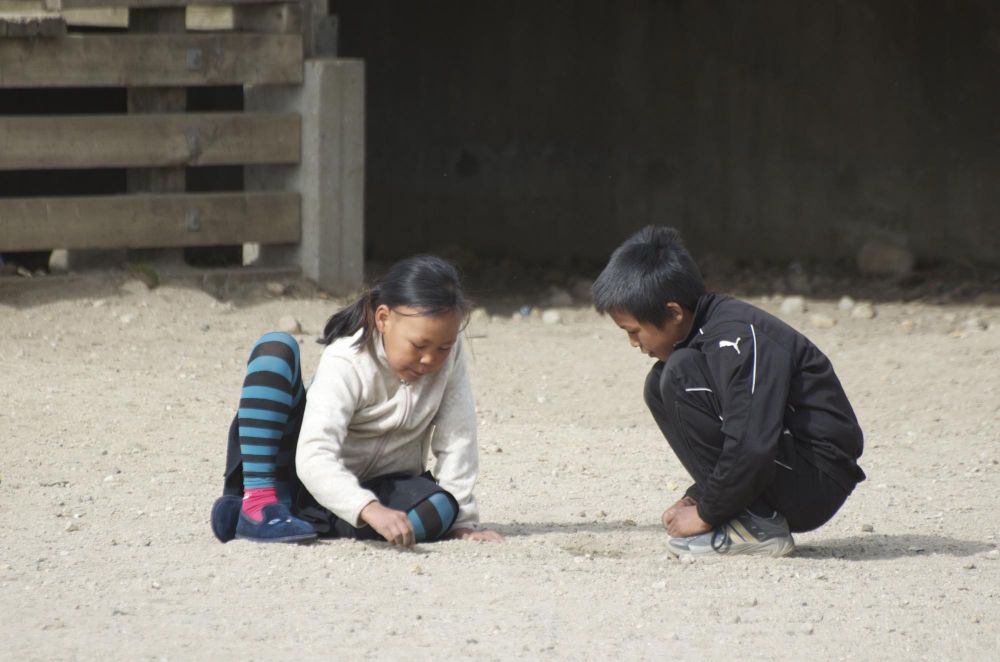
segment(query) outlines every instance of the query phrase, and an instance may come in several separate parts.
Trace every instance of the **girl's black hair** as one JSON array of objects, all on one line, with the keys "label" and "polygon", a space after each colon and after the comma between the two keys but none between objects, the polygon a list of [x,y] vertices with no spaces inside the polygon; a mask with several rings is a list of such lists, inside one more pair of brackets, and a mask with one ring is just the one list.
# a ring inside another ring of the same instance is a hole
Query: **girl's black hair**
[{"label": "girl's black hair", "polygon": [[403,260],[394,264],[386,274],[352,304],[333,314],[327,322],[322,335],[316,342],[326,345],[341,337],[348,337],[363,328],[362,336],[354,343],[354,347],[363,347],[371,338],[375,329],[375,311],[381,304],[393,308],[405,306],[417,309],[420,315],[436,315],[452,312],[464,316],[469,307],[461,286],[459,274],[455,267],[441,258],[431,255],[418,255]]},{"label": "girl's black hair", "polygon": [[660,326],[671,316],[665,304],[673,301],[694,312],[698,300],[707,290],[697,265],[685,247],[677,230],[671,227],[647,226],[634,234],[613,252],[607,265],[592,286],[593,301],[597,312],[621,311],[630,314],[638,321]]}]

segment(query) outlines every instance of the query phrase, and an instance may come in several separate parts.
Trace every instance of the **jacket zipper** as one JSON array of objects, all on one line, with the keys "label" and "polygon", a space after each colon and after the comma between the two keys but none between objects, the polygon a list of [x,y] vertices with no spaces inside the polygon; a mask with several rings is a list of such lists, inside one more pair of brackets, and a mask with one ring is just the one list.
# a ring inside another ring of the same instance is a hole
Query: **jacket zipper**
[{"label": "jacket zipper", "polygon": [[403,389],[405,394],[403,415],[399,423],[392,429],[386,432],[379,440],[372,458],[361,473],[359,478],[366,479],[368,473],[381,457],[390,435],[400,429],[406,421],[410,412],[412,395],[409,386],[406,382],[402,382],[401,389]]}]

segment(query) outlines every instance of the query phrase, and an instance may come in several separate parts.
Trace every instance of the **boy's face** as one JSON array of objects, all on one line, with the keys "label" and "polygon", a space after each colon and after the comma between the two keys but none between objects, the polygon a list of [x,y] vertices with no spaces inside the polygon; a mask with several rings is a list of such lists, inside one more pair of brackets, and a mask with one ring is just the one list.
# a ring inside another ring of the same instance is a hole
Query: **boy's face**
[{"label": "boy's face", "polygon": [[685,339],[690,332],[693,321],[691,314],[678,304],[672,302],[666,304],[673,317],[667,320],[660,326],[647,322],[639,322],[635,317],[628,313],[620,311],[609,311],[609,315],[615,323],[627,333],[630,345],[638,348],[644,353],[659,360],[664,361],[672,354],[675,345]]}]

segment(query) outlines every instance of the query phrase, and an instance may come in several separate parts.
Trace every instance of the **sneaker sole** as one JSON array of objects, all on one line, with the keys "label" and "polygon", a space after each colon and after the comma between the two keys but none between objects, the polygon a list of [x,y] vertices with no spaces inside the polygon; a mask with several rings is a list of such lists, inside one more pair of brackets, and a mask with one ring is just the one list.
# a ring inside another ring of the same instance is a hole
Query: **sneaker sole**
[{"label": "sneaker sole", "polygon": [[790,537],[774,538],[763,542],[747,543],[733,546],[723,551],[717,551],[710,547],[700,547],[690,548],[687,553],[694,555],[714,555],[718,556],[741,555],[779,558],[791,554],[795,549],[794,540]]},{"label": "sneaker sole", "polygon": [[692,553],[689,547],[676,547],[670,544],[669,540],[666,545],[667,552],[674,557],[678,558],[682,555]]}]

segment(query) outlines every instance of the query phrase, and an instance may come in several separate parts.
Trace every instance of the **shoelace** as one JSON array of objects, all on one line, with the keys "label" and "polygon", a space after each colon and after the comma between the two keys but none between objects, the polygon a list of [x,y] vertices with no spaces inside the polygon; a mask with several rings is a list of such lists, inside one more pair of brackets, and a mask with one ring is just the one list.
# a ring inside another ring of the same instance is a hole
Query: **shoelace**
[{"label": "shoelace", "polygon": [[715,529],[712,534],[711,541],[711,546],[714,552],[719,552],[728,541],[730,537],[727,531],[725,530],[729,523]]},{"label": "shoelace", "polygon": [[[742,538],[744,537],[727,522],[713,531],[711,540],[711,544],[713,551],[718,552],[732,540],[732,534],[730,534],[729,529],[732,529],[734,533]],[[755,531],[744,522],[747,531],[754,539],[760,539],[760,533]]]}]

